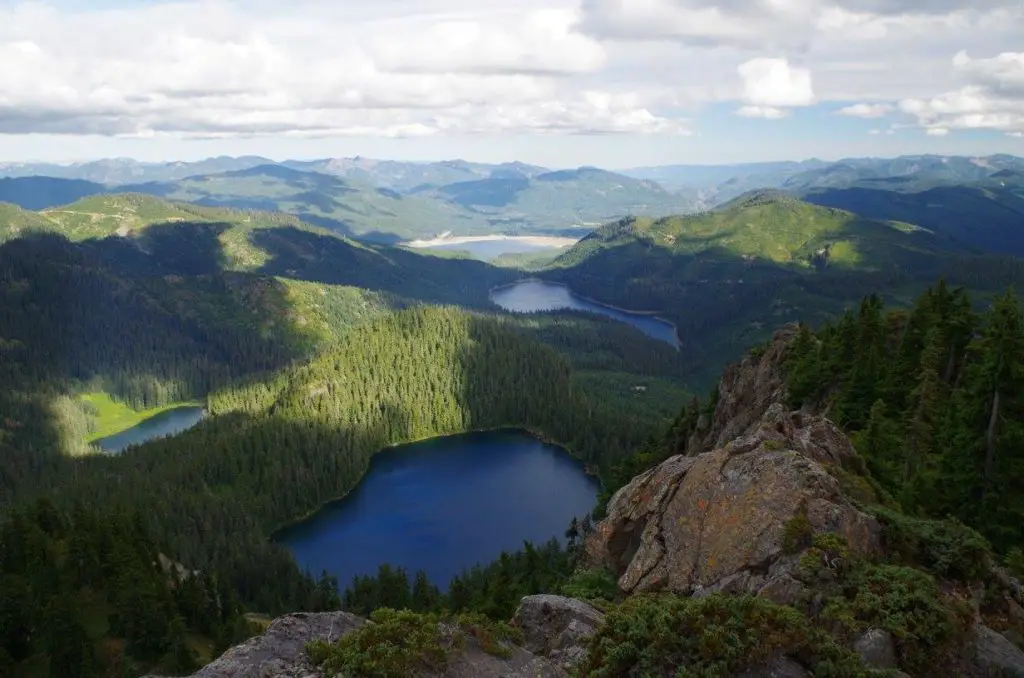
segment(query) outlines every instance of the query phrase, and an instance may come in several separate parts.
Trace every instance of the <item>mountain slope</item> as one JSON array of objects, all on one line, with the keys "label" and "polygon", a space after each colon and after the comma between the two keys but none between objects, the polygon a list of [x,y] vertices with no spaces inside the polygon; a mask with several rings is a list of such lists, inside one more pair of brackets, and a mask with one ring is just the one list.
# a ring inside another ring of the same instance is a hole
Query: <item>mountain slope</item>
[{"label": "mountain slope", "polygon": [[1012,173],[987,180],[982,184],[937,187],[918,192],[904,192],[867,188],[820,189],[804,192],[804,199],[815,204],[854,211],[869,218],[901,220],[921,226],[956,241],[966,247],[1000,254],[1024,255],[1024,184],[1015,182],[1016,175]]},{"label": "mountain slope", "polygon": [[763,191],[747,195],[717,210],[693,216],[658,219],[626,219],[600,228],[561,256],[540,275],[568,284],[577,293],[620,307],[658,312],[675,323],[692,371],[706,382],[732,353],[766,338],[767,329],[787,320],[822,321],[865,294],[875,292],[901,296],[919,284],[947,275],[983,289],[999,288],[1024,271],[1017,260],[982,258],[951,240],[907,224],[866,219],[845,211],[811,205],[783,194]]},{"label": "mountain slope", "polygon": [[88,181],[38,176],[15,178],[0,178],[0,201],[16,204],[25,209],[38,210],[60,205],[68,204],[87,196],[103,192],[107,189],[103,185]]},{"label": "mountain slope", "polygon": [[168,183],[141,184],[121,188],[175,200],[191,202],[202,205],[288,212],[307,222],[325,227],[344,235],[386,242],[429,236],[449,230],[461,233],[485,232],[485,222],[448,203],[414,196],[403,196],[393,191],[329,175],[300,171],[277,165],[261,165],[256,167],[218,174],[195,176]]},{"label": "mountain slope", "polygon": [[691,203],[683,197],[669,192],[652,181],[640,180],[591,167],[583,168],[543,173],[532,177],[519,174],[451,184],[417,193],[433,195],[485,215],[494,223],[506,223],[521,229],[554,229],[593,223],[635,214],[658,215],[690,210]]},{"label": "mountain slope", "polygon": [[549,171],[543,168],[518,162],[501,163],[497,165],[456,160],[433,162],[407,162],[356,157],[352,158],[332,158],[309,161],[284,161],[282,165],[295,169],[333,175],[405,193],[420,189],[483,179],[514,175],[530,177]]}]

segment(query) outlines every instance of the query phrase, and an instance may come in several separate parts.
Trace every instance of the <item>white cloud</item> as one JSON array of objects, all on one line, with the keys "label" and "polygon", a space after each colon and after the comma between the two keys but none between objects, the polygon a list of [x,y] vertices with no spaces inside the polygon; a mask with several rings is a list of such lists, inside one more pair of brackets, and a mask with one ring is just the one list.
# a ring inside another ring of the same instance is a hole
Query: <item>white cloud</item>
[{"label": "white cloud", "polygon": [[751,105],[741,107],[736,111],[737,115],[750,118],[762,118],[771,120],[780,119],[788,116],[788,111],[776,107]]},{"label": "white cloud", "polygon": [[774,58],[756,58],[743,63],[736,69],[742,81],[742,98],[747,104],[736,112],[743,117],[759,117],[769,119],[779,119],[788,115],[787,107],[807,106],[815,102],[810,70],[791,67],[786,59]]},{"label": "white cloud", "polygon": [[845,107],[837,111],[838,115],[870,119],[874,119],[884,117],[895,109],[892,105],[885,103],[877,103],[873,104],[861,103]]},{"label": "white cloud", "polygon": [[901,114],[920,129],[991,129],[1013,134],[1024,129],[1020,104],[1024,87],[1020,38],[1024,9],[1019,0],[525,0],[392,0],[360,3],[317,0],[170,0],[149,3],[121,0],[10,0],[0,3],[0,134],[42,133],[214,138],[250,135],[420,137],[428,136],[608,133],[686,135],[702,104],[722,103],[741,116],[777,119],[817,102],[841,102],[839,114],[872,119]]},{"label": "white cloud", "polygon": [[958,52],[953,59],[953,69],[966,84],[959,88],[929,98],[905,99],[899,105],[901,111],[915,119],[918,125],[933,135],[945,135],[949,130],[966,129],[983,129],[1012,133],[1024,131],[1024,53],[1003,53],[989,59],[973,59],[965,52]]},{"label": "white cloud", "polygon": [[346,135],[394,137],[450,133],[561,131],[567,133],[686,133],[685,124],[677,114],[658,113],[637,88],[586,79],[606,65],[605,49],[596,41],[574,30],[576,11],[535,0],[525,0],[513,10],[485,11],[463,0],[445,0],[440,8],[421,0],[398,0],[388,12],[372,12],[310,0],[285,5],[236,0],[183,1],[160,4],[123,6],[102,10],[58,11],[56,6],[34,2],[0,7],[0,134],[44,133],[140,136],[169,134],[200,138],[258,134],[307,136]]},{"label": "white cloud", "polygon": [[940,127],[927,128],[926,133],[930,136],[943,137],[948,135],[950,131],[949,129]]}]

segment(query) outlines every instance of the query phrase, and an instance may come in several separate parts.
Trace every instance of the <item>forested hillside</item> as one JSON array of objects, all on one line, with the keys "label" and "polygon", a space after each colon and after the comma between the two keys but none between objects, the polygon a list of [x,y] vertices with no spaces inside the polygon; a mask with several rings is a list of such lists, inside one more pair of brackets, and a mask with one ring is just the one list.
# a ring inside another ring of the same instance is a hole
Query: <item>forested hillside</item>
[{"label": "forested hillside", "polygon": [[[146,530],[137,512],[114,510],[93,511],[78,503],[69,513],[61,512],[50,501],[42,500],[8,514],[0,529],[0,674],[6,676],[61,676],[138,675],[151,666],[175,675],[190,672],[251,632],[237,597],[229,583],[201,571],[191,571],[167,558]],[[312,592],[306,603],[313,609],[337,605],[337,593],[325,588]]]},{"label": "forested hillside", "polygon": [[966,290],[949,288],[944,281],[925,292],[909,310],[885,310],[878,296],[870,296],[834,324],[812,333],[805,325],[794,347],[789,368],[792,405],[826,402],[830,417],[853,434],[858,451],[864,456],[873,477],[911,514],[956,517],[979,530],[1004,552],[1024,545],[1024,503],[1019,492],[1024,485],[1024,459],[1019,455],[1024,434],[1024,320],[1018,299],[1012,291],[997,297],[981,315],[975,313]]},{"label": "forested hillside", "polygon": [[1021,225],[1024,221],[1024,189],[995,186],[961,185],[942,187],[911,193],[865,188],[836,189],[816,191],[806,194],[804,199],[816,204],[853,211],[866,217],[881,219],[896,219],[913,223],[932,230],[960,243],[964,248],[985,252],[1020,255],[1024,252],[1021,242]]},{"label": "forested hillside", "polygon": [[[350,489],[364,473],[371,455],[388,445],[466,430],[508,426],[528,428],[565,443],[589,463],[604,464],[626,454],[665,420],[621,411],[612,403],[593,402],[574,381],[566,359],[499,322],[452,309],[423,308],[390,315],[347,333],[335,347],[307,364],[282,373],[272,379],[219,391],[208,399],[212,416],[185,434],[151,443],[118,457],[94,456],[55,465],[39,482],[21,485],[19,495],[50,494],[61,507],[78,502],[98,508],[114,505],[148,508],[144,522],[177,559],[201,569],[224,574],[247,603],[265,611],[280,611],[295,606],[306,589],[288,553],[265,541],[269,533]],[[106,492],[112,477],[118,477],[118,493]]]},{"label": "forested hillside", "polygon": [[816,326],[873,291],[896,303],[908,303],[928,284],[944,275],[951,281],[981,291],[994,291],[1024,280],[1024,269],[1017,259],[980,255],[948,238],[913,225],[865,219],[845,211],[811,205],[780,193],[762,191],[743,197],[718,210],[694,216],[659,219],[626,219],[600,228],[556,260],[540,276],[567,283],[574,291],[603,302],[637,310],[656,311],[676,324],[694,384],[708,387],[723,365],[740,350],[764,340],[778,324],[799,319]]}]

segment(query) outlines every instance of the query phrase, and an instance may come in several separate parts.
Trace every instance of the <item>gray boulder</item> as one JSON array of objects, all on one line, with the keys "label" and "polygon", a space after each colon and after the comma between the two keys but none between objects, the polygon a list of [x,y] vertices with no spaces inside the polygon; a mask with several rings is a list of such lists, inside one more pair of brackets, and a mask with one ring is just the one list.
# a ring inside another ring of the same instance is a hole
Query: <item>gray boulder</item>
[{"label": "gray boulder", "polygon": [[862,663],[868,668],[879,669],[894,669],[898,668],[895,643],[892,634],[880,629],[869,629],[854,642],[854,650],[860,655]]},{"label": "gray boulder", "polygon": [[744,671],[738,678],[811,678],[811,674],[800,665],[788,658],[784,657],[778,657],[767,664]]},{"label": "gray boulder", "polygon": [[534,595],[523,598],[514,616],[513,623],[523,631],[524,637],[523,645],[526,650],[547,657],[560,667],[567,670],[585,657],[587,643],[603,622],[605,614],[580,600],[553,595]]},{"label": "gray boulder", "polygon": [[302,678],[321,675],[310,663],[304,648],[307,643],[315,639],[334,641],[366,623],[364,619],[346,612],[328,612],[324,613],[294,613],[275,619],[264,633],[229,649],[219,658],[196,673],[192,678]]},{"label": "gray boulder", "polygon": [[979,623],[976,628],[976,652],[974,658],[974,664],[978,671],[977,675],[1004,678],[1015,677],[1024,678],[1024,653],[1001,634]]}]

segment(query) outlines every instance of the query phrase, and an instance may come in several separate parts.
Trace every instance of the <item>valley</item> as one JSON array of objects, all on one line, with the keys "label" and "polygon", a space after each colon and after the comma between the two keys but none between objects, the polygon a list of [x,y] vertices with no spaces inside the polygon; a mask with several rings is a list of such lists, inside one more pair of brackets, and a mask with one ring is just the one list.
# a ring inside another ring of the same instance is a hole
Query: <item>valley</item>
[{"label": "valley", "polygon": [[[870,562],[856,560],[845,589],[788,568],[784,575],[845,611],[879,567],[935,603],[934,619],[960,613],[932,588],[975,585],[992,566],[1020,572],[1016,491],[1023,479],[1014,456],[1021,391],[1015,372],[1024,333],[1014,289],[1024,291],[1024,266],[1015,256],[1017,204],[973,174],[957,189],[978,197],[975,211],[1004,209],[1002,220],[969,227],[947,202],[937,219],[918,218],[932,198],[907,191],[864,202],[859,187],[835,188],[785,169],[792,191],[762,186],[700,212],[685,194],[606,171],[475,165],[419,166],[417,175],[454,179],[428,186],[405,179],[376,180],[364,163],[290,164],[238,159],[243,166],[204,176],[167,168],[125,193],[52,183],[31,197],[32,183],[4,184],[28,206],[0,205],[0,525],[0,542],[18,556],[0,560],[2,584],[22,598],[0,598],[0,669],[33,678],[70,661],[142,673],[187,673],[257,631],[246,616],[345,610],[362,615],[393,606],[424,615],[461,611],[504,623],[531,594],[563,593],[619,615],[659,613],[631,608],[633,592],[664,589],[685,602],[695,589],[676,561],[661,501],[698,505],[716,485],[689,486],[716,454],[757,477],[753,490],[723,486],[707,518],[745,526],[749,506],[811,473],[845,515],[887,525]],[[793,568],[818,554],[862,547],[810,515],[799,526],[799,503],[789,496],[756,512],[772,567]],[[701,535],[721,550],[699,556],[731,564],[741,602],[762,574],[725,530]],[[904,611],[857,609],[857,622],[812,641],[839,657],[868,624],[894,624]],[[963,639],[891,628],[915,677],[932,665],[913,652],[952,647]],[[52,633],[76,639],[75,659],[52,653],[57,635],[28,640],[21,629],[44,629],[58,612],[70,620]],[[758,614],[809,614],[795,598]],[[712,565],[692,576],[724,591]],[[984,624],[997,625],[1002,603],[986,603]],[[614,186],[617,194],[583,211],[575,208]],[[931,553],[949,546],[957,563],[936,563]],[[131,549],[130,556],[111,547],[105,526]],[[70,204],[49,205],[47,196],[75,196]],[[82,574],[55,554],[73,552]],[[601,220],[593,230],[567,225]]]}]

